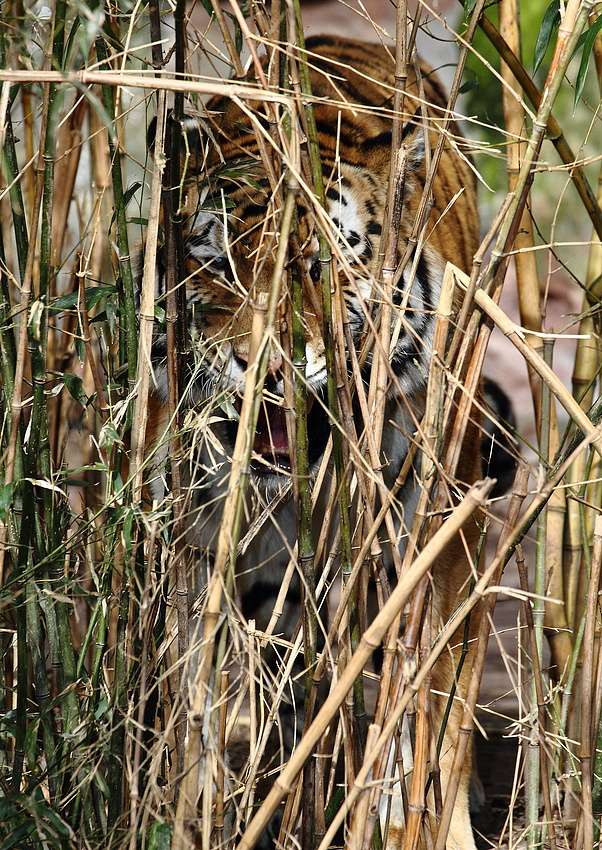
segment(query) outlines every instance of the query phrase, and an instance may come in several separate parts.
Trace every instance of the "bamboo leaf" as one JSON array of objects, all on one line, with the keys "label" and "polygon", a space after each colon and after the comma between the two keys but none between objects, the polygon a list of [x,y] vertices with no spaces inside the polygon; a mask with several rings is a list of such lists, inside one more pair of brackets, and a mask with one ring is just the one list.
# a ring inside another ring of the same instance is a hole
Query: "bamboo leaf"
[{"label": "bamboo leaf", "polygon": [[66,493],[61,488],[49,481],[42,479],[36,479],[28,477],[24,479],[29,482],[33,485],[41,488],[48,491],[58,493],[66,499],[68,498]]},{"label": "bamboo leaf", "polygon": [[535,73],[543,60],[550,43],[553,34],[560,24],[560,11],[559,0],[552,0],[544,14],[541,26],[538,35],[534,52],[534,63],[533,72]]},{"label": "bamboo leaf", "polygon": [[[50,315],[55,315],[62,312],[75,309],[79,302],[79,292],[75,291],[54,299],[49,309]],[[116,293],[116,286],[103,284],[99,286],[86,289],[86,299],[88,308],[94,307],[98,302],[107,297]]]},{"label": "bamboo leaf", "polygon": [[584,87],[591,55],[596,37],[602,28],[602,17],[601,15],[584,35],[583,40],[583,50],[579,69],[575,86],[574,106],[576,106]]},{"label": "bamboo leaf", "polygon": [[0,847],[0,850],[9,850],[13,847],[18,847],[23,839],[30,834],[33,829],[33,824],[30,819],[28,821],[17,826],[13,829],[8,837]]},{"label": "bamboo leaf", "polygon": [[459,94],[466,94],[471,91],[478,87],[479,83],[478,80],[468,80],[463,83],[459,90]]},{"label": "bamboo leaf", "polygon": [[0,487],[0,518],[4,524],[7,522],[8,515],[8,511],[13,508],[13,494],[14,482],[10,482],[7,484]]},{"label": "bamboo leaf", "polygon": [[82,407],[86,407],[88,403],[88,398],[84,390],[83,380],[78,376],[72,373],[64,373],[63,378],[64,384],[71,395]]},{"label": "bamboo leaf", "polygon": [[171,830],[167,823],[154,823],[149,832],[149,842],[148,844],[149,850],[169,850],[171,843]]}]

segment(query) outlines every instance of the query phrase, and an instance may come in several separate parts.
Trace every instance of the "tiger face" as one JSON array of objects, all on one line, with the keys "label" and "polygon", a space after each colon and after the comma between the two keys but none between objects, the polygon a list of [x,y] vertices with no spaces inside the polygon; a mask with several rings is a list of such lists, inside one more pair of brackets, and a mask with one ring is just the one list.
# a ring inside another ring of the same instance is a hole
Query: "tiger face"
[{"label": "tiger face", "polygon": [[[274,263],[279,241],[278,229],[280,210],[267,191],[220,182],[217,189],[228,202],[227,216],[205,211],[202,195],[186,223],[186,298],[192,343],[199,361],[199,374],[192,387],[201,402],[225,394],[232,399],[235,411],[243,394],[250,353],[253,306],[262,292],[267,293],[280,282],[274,280]],[[380,299],[375,273],[381,229],[379,220],[386,194],[386,182],[377,180],[367,169],[341,167],[337,182],[327,187],[327,215],[336,254],[331,265],[336,266],[334,282],[344,300],[350,332],[358,350],[368,317],[376,317]],[[306,343],[305,378],[310,399],[308,418],[310,465],[317,466],[324,451],[330,432],[326,407],[326,366],[322,324],[321,263],[312,212],[299,205],[300,252],[290,259],[302,273],[303,321]],[[252,468],[259,485],[271,489],[278,484],[278,475],[291,472],[290,447],[284,404],[285,360],[291,358],[279,334],[272,340],[263,402],[257,427]],[[408,307],[393,359],[405,391],[410,394],[420,383],[426,367],[418,351],[418,339],[429,346],[432,309],[437,294],[432,285],[432,270],[440,271],[436,258],[422,259],[418,274],[409,289]],[[221,429],[226,451],[232,451],[236,420],[224,419]],[[283,285],[280,304],[284,305],[287,294]],[[394,301],[403,298],[401,289]]]},{"label": "tiger face", "polygon": [[[287,269],[294,265],[302,280],[306,359],[305,378],[309,396],[309,461],[315,470],[323,454],[330,434],[326,403],[326,371],[320,283],[322,274],[317,227],[326,226],[333,256],[331,267],[333,297],[341,297],[351,339],[358,354],[366,332],[384,304],[394,311],[395,341],[391,359],[396,384],[414,406],[413,421],[421,416],[436,305],[446,258],[466,268],[472,247],[449,235],[462,217],[474,214],[474,179],[461,159],[447,146],[443,159],[450,167],[449,176],[435,181],[436,202],[430,238],[410,262],[392,292],[386,294],[380,282],[382,231],[391,159],[392,66],[386,54],[373,80],[359,80],[368,90],[363,99],[380,107],[375,114],[355,114],[358,79],[340,80],[339,64],[347,59],[342,51],[361,51],[348,62],[362,69],[381,49],[322,38],[317,42],[310,39],[312,78],[326,198],[325,216],[309,194],[298,193],[298,239],[289,245]],[[209,102],[203,122],[188,118],[184,127],[187,154],[183,196],[186,265],[185,292],[196,371],[190,383],[190,399],[195,403],[227,397],[229,404],[217,405],[213,427],[223,446],[224,458],[231,454],[236,431],[236,413],[244,388],[250,352],[253,307],[261,294],[281,286],[280,325],[272,339],[264,398],[255,436],[252,469],[257,486],[273,491],[291,470],[291,418],[284,409],[286,364],[291,359],[282,325],[287,325],[286,285],[274,278],[275,259],[280,243],[283,190],[266,171],[253,123],[245,110],[226,98]],[[424,179],[424,151],[434,132],[413,116],[418,102],[411,99],[403,139],[406,154],[405,213],[401,216],[398,253],[403,255],[411,232]],[[400,410],[393,415],[399,425],[394,446],[384,446],[392,473],[408,446],[403,436],[407,414]],[[435,103],[441,99],[434,76],[424,67],[426,89]],[[255,104],[259,123],[266,122],[261,107]],[[363,369],[367,381],[371,359],[369,354]],[[163,296],[160,277],[158,299]],[[456,194],[455,203],[443,214]]]}]

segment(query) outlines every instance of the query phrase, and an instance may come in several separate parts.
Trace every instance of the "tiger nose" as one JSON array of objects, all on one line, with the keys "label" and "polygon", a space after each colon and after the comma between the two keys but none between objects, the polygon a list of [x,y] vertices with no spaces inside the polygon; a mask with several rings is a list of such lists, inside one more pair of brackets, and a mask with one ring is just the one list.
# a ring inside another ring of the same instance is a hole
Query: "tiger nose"
[{"label": "tiger nose", "polygon": [[[283,360],[281,355],[269,359],[267,366],[268,374],[275,376],[279,373],[283,365]],[[236,358],[248,365],[248,353],[237,353]]]}]

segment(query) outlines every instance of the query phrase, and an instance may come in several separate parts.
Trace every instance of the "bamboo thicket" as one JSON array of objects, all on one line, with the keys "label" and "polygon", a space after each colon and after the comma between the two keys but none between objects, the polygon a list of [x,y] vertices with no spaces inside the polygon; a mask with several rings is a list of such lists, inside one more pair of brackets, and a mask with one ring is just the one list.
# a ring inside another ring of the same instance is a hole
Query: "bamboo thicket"
[{"label": "bamboo thicket", "polygon": [[[0,7],[0,273],[1,467],[0,500],[0,848],[249,848],[280,812],[280,847],[390,848],[395,805],[405,809],[405,848],[444,848],[460,772],[474,726],[517,762],[501,818],[485,811],[482,846],[589,850],[599,845],[602,810],[602,660],[600,654],[601,481],[600,300],[602,289],[602,174],[600,147],[602,53],[600,5],[592,1],[465,3],[445,31],[457,47],[441,144],[426,152],[426,184],[405,256],[397,254],[406,161],[402,120],[406,81],[420,49],[438,72],[437,9],[398,2],[394,19],[377,25],[359,3],[323,4],[359,17],[366,36],[390,45],[397,86],[389,104],[394,152],[374,299],[383,307],[367,320],[362,350],[355,351],[337,271],[348,264],[328,217],[304,33],[313,5],[299,2],[99,4],[8,0]],[[189,380],[201,357],[187,328],[182,209],[190,151],[180,157],[182,116],[216,94],[235,98],[252,117],[251,101],[262,102],[266,120],[253,123],[270,193],[264,238],[278,237],[270,296],[255,303],[244,397],[235,402],[218,388],[214,404],[189,404]],[[379,461],[393,343],[401,319],[392,293],[404,269],[415,272],[432,208],[432,183],[450,121],[460,118],[468,141],[462,150],[481,177],[485,235],[469,276],[448,265],[437,315],[424,418],[417,421],[410,455],[393,487],[386,487]],[[458,456],[474,405],[489,415],[480,387],[487,353],[504,336],[509,371],[496,376],[514,398],[518,420],[499,423],[520,463],[508,495],[490,498],[490,480],[461,493],[457,485]],[[318,235],[320,278],[315,289],[323,322],[331,438],[316,477],[310,475],[308,412],[314,402],[306,371],[299,209],[306,208]],[[209,440],[215,407],[239,421],[223,515],[211,557],[192,549],[188,535],[195,497],[187,483],[198,440]],[[235,562],[261,532],[278,525],[278,504],[294,499],[298,532],[268,628],[243,617],[236,586]],[[270,361],[282,358],[294,472],[274,501],[259,504],[249,472]],[[442,799],[438,763],[442,748],[432,729],[431,671],[457,634],[464,634],[460,665],[470,665],[450,786]],[[479,556],[461,608],[444,625],[433,621],[429,600],[429,567],[473,515],[480,526]],[[161,435],[149,450],[145,436],[155,372],[151,342],[158,322],[164,325],[168,401]],[[400,489],[415,472],[423,485],[406,553],[390,547],[398,582],[384,568],[389,541],[397,537]],[[282,765],[280,706],[294,702],[293,679],[302,679],[303,723],[295,718],[296,747]],[[300,576],[302,617],[288,641],[276,629],[296,575]],[[506,668],[507,682],[487,684],[493,643]],[[411,730],[415,769],[403,771],[402,725]],[[155,302],[156,265],[164,258],[167,299]],[[473,653],[463,624],[483,610]],[[513,622],[500,625],[501,610],[514,599]],[[157,116],[151,153],[147,151],[147,125]],[[254,497],[258,513],[251,525],[245,512]],[[490,776],[486,794],[500,796]]]}]

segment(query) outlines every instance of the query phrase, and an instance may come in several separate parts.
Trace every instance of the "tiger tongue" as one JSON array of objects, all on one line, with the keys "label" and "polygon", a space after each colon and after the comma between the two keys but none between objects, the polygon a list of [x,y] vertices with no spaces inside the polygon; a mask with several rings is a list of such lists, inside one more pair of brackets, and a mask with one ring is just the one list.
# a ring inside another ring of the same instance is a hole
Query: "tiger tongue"
[{"label": "tiger tongue", "polygon": [[257,430],[255,444],[255,451],[264,456],[287,455],[290,454],[285,412],[283,408],[265,401],[260,410],[257,423]]}]

